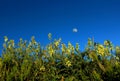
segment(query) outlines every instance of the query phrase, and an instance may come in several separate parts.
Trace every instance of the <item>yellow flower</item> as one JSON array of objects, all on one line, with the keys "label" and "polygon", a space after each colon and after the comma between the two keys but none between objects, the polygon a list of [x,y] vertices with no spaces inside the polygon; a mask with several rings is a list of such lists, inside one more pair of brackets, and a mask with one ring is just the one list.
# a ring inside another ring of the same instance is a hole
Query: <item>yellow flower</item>
[{"label": "yellow flower", "polygon": [[67,48],[66,53],[70,55],[71,51],[72,50],[68,49]]},{"label": "yellow flower", "polygon": [[72,65],[70,61],[68,59],[65,64],[69,67]]},{"label": "yellow flower", "polygon": [[52,38],[52,34],[50,32],[48,35],[49,40],[53,39]]},{"label": "yellow flower", "polygon": [[116,50],[119,50],[120,49],[117,45],[116,48]]},{"label": "yellow flower", "polygon": [[119,60],[119,58],[120,57],[116,56],[116,60]]},{"label": "yellow flower", "polygon": [[108,48],[104,48],[104,51],[106,55],[110,55],[110,52]]},{"label": "yellow flower", "polygon": [[8,45],[9,50],[11,47],[11,45]]},{"label": "yellow flower", "polygon": [[98,53],[102,55],[104,55],[104,46],[102,45],[98,45],[97,50]]},{"label": "yellow flower", "polygon": [[61,38],[58,38],[60,39],[54,42],[56,43],[54,43],[56,47],[59,46],[60,42],[61,42]]},{"label": "yellow flower", "polygon": [[57,40],[55,43],[55,46],[58,46],[59,44],[59,42]]},{"label": "yellow flower", "polygon": [[72,46],[72,45],[69,41],[68,44],[68,49],[72,51],[73,54],[74,52],[74,46]]},{"label": "yellow flower", "polygon": [[68,58],[65,58],[65,65],[69,67],[72,65],[70,61],[69,62]]},{"label": "yellow flower", "polygon": [[0,69],[2,66],[2,58],[0,58]]},{"label": "yellow flower", "polygon": [[72,46],[71,51],[72,49],[72,53],[74,53],[74,46]]},{"label": "yellow flower", "polygon": [[58,41],[61,42],[61,38],[60,37]]},{"label": "yellow flower", "polygon": [[50,55],[51,55],[55,52],[54,51],[52,48],[50,51]]},{"label": "yellow flower", "polygon": [[15,43],[14,44],[14,40],[10,40],[13,47],[14,47]]},{"label": "yellow flower", "polygon": [[61,50],[62,48],[62,52],[65,52],[66,51],[66,47],[65,44],[61,44],[62,46]]},{"label": "yellow flower", "polygon": [[100,79],[100,76],[95,70],[92,72],[94,76],[94,78],[99,79]]},{"label": "yellow flower", "polygon": [[116,61],[115,64],[117,67],[119,64],[119,62]]},{"label": "yellow flower", "polygon": [[5,36],[4,39],[5,42],[9,41],[8,40],[7,36]]},{"label": "yellow flower", "polygon": [[97,57],[97,56],[95,51],[90,51],[89,53],[89,57],[93,60],[91,61],[98,60]]},{"label": "yellow flower", "polygon": [[107,46],[109,45],[108,41],[104,41],[104,45]]},{"label": "yellow flower", "polygon": [[118,46],[116,46],[116,50],[115,50],[118,55],[120,52],[120,47]]},{"label": "yellow flower", "polygon": [[6,48],[6,43],[5,44],[4,42],[3,47]]},{"label": "yellow flower", "polygon": [[41,66],[40,69],[40,71],[45,71],[45,67],[43,66]]},{"label": "yellow flower", "polygon": [[79,45],[80,44],[76,43],[76,48],[77,52],[79,49]]},{"label": "yellow flower", "polygon": [[88,46],[91,46],[92,44],[92,42],[90,38],[88,38]]},{"label": "yellow flower", "polygon": [[72,50],[70,49],[72,49],[72,45],[69,41],[68,44],[68,49]]},{"label": "yellow flower", "polygon": [[49,46],[48,47],[48,52],[50,55],[51,56],[55,53],[54,48],[53,50],[52,45],[51,45]]},{"label": "yellow flower", "polygon": [[71,47],[72,45],[69,41],[68,43],[68,47]]}]

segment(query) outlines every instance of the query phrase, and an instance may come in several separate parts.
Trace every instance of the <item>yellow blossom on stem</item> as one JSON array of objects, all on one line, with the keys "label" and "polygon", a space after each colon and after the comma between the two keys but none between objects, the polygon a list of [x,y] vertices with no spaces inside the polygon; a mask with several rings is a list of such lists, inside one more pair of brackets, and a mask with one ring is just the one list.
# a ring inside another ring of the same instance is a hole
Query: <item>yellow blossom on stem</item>
[{"label": "yellow blossom on stem", "polygon": [[68,44],[68,49],[72,50],[70,49],[72,49],[72,45],[69,41]]},{"label": "yellow blossom on stem", "polygon": [[98,54],[104,55],[105,50],[104,52],[104,46],[102,45],[98,45],[97,50]]},{"label": "yellow blossom on stem", "polygon": [[57,41],[54,43],[56,47],[59,45],[59,41]]},{"label": "yellow blossom on stem", "polygon": [[61,44],[62,48],[61,46],[62,52],[64,52],[66,51],[66,47],[65,44]]},{"label": "yellow blossom on stem", "polygon": [[109,43],[106,39],[106,41],[104,41],[104,45],[107,46],[109,45]]},{"label": "yellow blossom on stem", "polygon": [[71,51],[72,49],[72,53],[74,53],[74,47],[73,45]]},{"label": "yellow blossom on stem", "polygon": [[72,65],[70,61],[68,59],[65,64],[69,67]]},{"label": "yellow blossom on stem", "polygon": [[70,55],[71,54],[71,50],[68,48],[67,47],[66,53]]},{"label": "yellow blossom on stem", "polygon": [[88,38],[88,46],[91,46],[92,44],[92,42],[90,38]]},{"label": "yellow blossom on stem", "polygon": [[45,71],[45,67],[43,66],[41,66],[40,69],[40,71]]},{"label": "yellow blossom on stem", "polygon": [[7,42],[8,40],[7,36],[4,36],[4,41]]},{"label": "yellow blossom on stem", "polygon": [[52,34],[50,32],[48,35],[48,39],[51,40],[52,38]]},{"label": "yellow blossom on stem", "polygon": [[2,58],[0,58],[0,69],[2,66]]},{"label": "yellow blossom on stem", "polygon": [[48,45],[48,52],[50,55],[51,57],[55,52],[53,48],[51,44],[49,47]]},{"label": "yellow blossom on stem", "polygon": [[79,49],[79,45],[80,44],[76,43],[76,48],[77,52]]}]

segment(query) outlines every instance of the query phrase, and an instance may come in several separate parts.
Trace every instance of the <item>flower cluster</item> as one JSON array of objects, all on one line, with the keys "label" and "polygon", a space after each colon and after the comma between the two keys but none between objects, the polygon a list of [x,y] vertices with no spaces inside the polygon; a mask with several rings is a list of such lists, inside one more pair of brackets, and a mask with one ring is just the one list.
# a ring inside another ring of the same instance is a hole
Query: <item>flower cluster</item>
[{"label": "flower cluster", "polygon": [[59,40],[55,40],[54,44],[56,48],[59,48],[61,42],[61,38],[57,39]]},{"label": "flower cluster", "polygon": [[49,53],[51,57],[55,52],[55,50],[54,50],[52,45],[50,45],[52,44],[48,45],[47,49],[48,51],[48,55]]},{"label": "flower cluster", "polygon": [[99,44],[97,48],[97,53],[101,55],[104,55],[105,49],[104,51],[104,46]]},{"label": "flower cluster", "polygon": [[79,45],[80,44],[76,43],[76,50],[79,51]]},{"label": "flower cluster", "polygon": [[94,42],[94,40],[88,39],[88,42],[86,46],[87,50],[84,50],[83,52],[79,50],[79,45],[77,42],[75,46],[70,43],[72,42],[65,43],[61,42],[61,38],[60,38],[56,40],[51,40],[52,38],[52,34],[50,33],[49,32],[48,37],[50,39],[50,43],[46,46],[41,47],[41,45],[35,41],[35,39],[33,36],[29,42],[25,41],[21,38],[17,45],[14,41],[15,40],[8,40],[7,36],[6,38],[5,36],[3,47],[3,51],[1,56],[0,57],[0,80],[3,81],[34,81],[50,81],[48,80],[55,81],[79,81],[77,80],[84,81],[103,81],[116,80],[120,81],[120,76],[118,76],[120,73],[120,48],[119,46],[113,47],[112,43],[108,40],[104,41],[104,44],[102,44]]},{"label": "flower cluster", "polygon": [[69,67],[72,66],[71,61],[70,63],[70,59],[69,61],[66,57],[65,60],[65,65]]},{"label": "flower cluster", "polygon": [[45,67],[43,66],[41,66],[40,69],[40,71],[45,71]]},{"label": "flower cluster", "polygon": [[105,40],[104,43],[105,46],[109,46],[109,41],[107,40]]},{"label": "flower cluster", "polygon": [[66,45],[65,44],[61,44],[61,47],[62,53],[65,53],[66,49]]},{"label": "flower cluster", "polygon": [[76,49],[77,52],[79,49],[79,45],[80,44],[76,43],[76,48],[75,48],[74,47],[69,41],[68,43],[68,47],[64,44],[60,45],[63,46],[61,48],[63,53],[70,55],[70,54],[75,52],[75,50]]},{"label": "flower cluster", "polygon": [[2,66],[2,59],[0,57],[0,69]]}]

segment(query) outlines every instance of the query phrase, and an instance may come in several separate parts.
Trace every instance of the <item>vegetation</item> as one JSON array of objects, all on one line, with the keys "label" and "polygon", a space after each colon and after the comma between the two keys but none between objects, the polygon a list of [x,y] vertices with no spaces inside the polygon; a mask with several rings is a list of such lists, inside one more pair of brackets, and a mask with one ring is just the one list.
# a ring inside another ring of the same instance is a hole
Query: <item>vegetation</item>
[{"label": "vegetation", "polygon": [[0,81],[113,81],[117,80],[120,81],[120,47],[118,46],[114,47],[110,41],[105,39],[104,44],[102,44],[96,43],[89,38],[88,41],[87,46],[83,52],[80,51],[78,42],[74,47],[69,41],[67,46],[65,44],[61,42],[61,39],[55,40],[52,41],[52,35],[48,33],[48,37],[51,41],[46,47],[42,48],[38,42],[36,42],[34,37],[32,37],[30,41],[25,41],[22,39],[21,38],[17,45],[16,43],[15,45],[14,40],[8,40],[8,38],[6,36],[4,39],[3,50],[2,55],[0,58]]}]

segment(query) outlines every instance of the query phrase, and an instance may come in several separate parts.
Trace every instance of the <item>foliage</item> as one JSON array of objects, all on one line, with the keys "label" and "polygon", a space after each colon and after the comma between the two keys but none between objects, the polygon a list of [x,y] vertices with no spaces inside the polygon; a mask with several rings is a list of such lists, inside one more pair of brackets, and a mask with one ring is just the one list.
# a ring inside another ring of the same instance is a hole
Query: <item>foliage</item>
[{"label": "foliage", "polygon": [[32,37],[30,41],[26,41],[21,38],[20,39],[18,43],[19,44],[15,44],[14,40],[9,40],[5,35],[4,40],[2,56],[0,58],[0,81],[109,81],[120,80],[120,48],[119,46],[113,47],[112,43],[108,40],[107,40],[102,44],[96,43],[89,38],[88,41],[87,46],[83,52],[81,52],[79,48],[79,44],[77,42],[75,46],[68,42],[68,45],[65,44],[61,42],[61,38],[57,40],[52,40],[52,34],[50,33],[49,32],[48,37],[51,42],[48,45],[43,48],[41,48],[40,44],[36,41],[34,37]]}]

